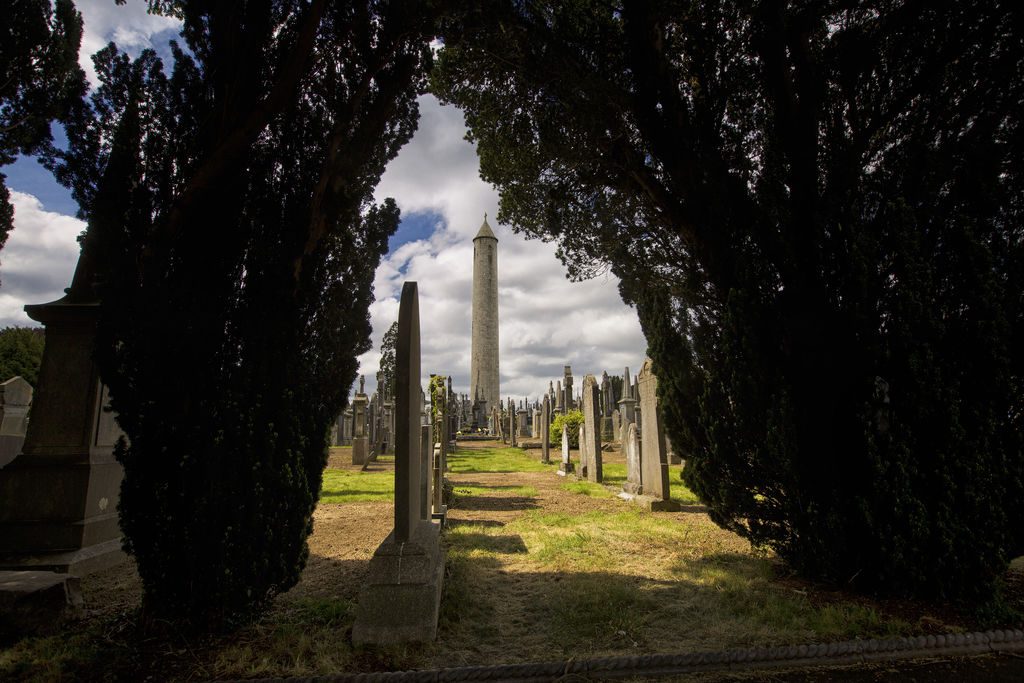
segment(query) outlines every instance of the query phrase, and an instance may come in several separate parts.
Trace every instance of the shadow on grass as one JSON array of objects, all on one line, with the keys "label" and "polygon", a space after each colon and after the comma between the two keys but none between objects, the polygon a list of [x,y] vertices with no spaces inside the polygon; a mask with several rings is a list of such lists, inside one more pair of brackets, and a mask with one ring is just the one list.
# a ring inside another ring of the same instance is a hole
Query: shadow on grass
[{"label": "shadow on grass", "polygon": [[537,509],[541,506],[537,504],[535,497],[523,496],[480,496],[461,494],[457,494],[456,509],[470,511],[516,511]]},{"label": "shadow on grass", "polygon": [[495,535],[477,532],[460,532],[453,529],[451,533],[446,535],[446,544],[450,549],[461,550],[480,550],[500,554],[525,554],[529,552],[527,546],[520,535]]}]

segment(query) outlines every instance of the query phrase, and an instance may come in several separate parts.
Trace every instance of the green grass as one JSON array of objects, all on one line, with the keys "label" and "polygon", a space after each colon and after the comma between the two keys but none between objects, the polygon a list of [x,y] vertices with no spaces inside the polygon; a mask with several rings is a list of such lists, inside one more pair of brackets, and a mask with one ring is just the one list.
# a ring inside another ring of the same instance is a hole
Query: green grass
[{"label": "green grass", "polygon": [[[669,473],[670,496],[674,500],[685,505],[701,504],[699,500],[693,492],[689,490],[680,478],[681,466],[670,466]],[[616,490],[620,490],[622,485],[626,480],[626,463],[602,463],[603,484]],[[577,487],[571,484],[563,486],[566,490],[596,497],[608,497],[614,493],[605,496],[597,492],[591,487]]]},{"label": "green grass", "polygon": [[605,485],[584,481],[568,482],[562,485],[562,489],[574,493],[597,498],[610,498],[615,495]]},{"label": "green grass", "polygon": [[464,495],[475,496],[486,495],[490,492],[500,492],[525,497],[537,497],[538,491],[535,487],[526,485],[522,486],[511,485],[509,486],[476,486],[472,485],[454,484],[454,490],[457,495]]},{"label": "green grass", "polygon": [[452,473],[497,473],[553,471],[557,467],[557,463],[544,464],[540,462],[540,451],[535,449],[531,450],[524,450],[517,448],[489,448],[464,448],[448,456],[448,463]]},{"label": "green grass", "polygon": [[394,497],[394,472],[367,472],[329,469],[324,471],[320,497],[320,503],[338,503],[392,501]]}]

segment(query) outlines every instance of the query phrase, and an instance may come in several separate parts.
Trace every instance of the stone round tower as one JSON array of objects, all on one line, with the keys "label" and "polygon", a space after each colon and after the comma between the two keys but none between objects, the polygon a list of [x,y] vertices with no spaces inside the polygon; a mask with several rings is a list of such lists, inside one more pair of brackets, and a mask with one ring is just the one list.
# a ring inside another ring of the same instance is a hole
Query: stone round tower
[{"label": "stone round tower", "polygon": [[498,292],[497,249],[498,241],[487,222],[485,213],[484,221],[473,241],[474,245],[472,313],[471,388],[471,401],[486,401],[486,411],[499,406],[500,389],[499,384]]}]

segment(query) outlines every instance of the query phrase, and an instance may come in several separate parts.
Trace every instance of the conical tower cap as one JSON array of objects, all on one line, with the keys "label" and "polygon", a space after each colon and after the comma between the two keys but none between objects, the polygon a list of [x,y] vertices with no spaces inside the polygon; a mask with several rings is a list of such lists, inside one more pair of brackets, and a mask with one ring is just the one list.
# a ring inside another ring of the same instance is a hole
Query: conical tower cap
[{"label": "conical tower cap", "polygon": [[482,238],[490,238],[498,241],[487,221],[487,214],[485,213],[483,222],[477,234],[474,238],[474,240]]}]

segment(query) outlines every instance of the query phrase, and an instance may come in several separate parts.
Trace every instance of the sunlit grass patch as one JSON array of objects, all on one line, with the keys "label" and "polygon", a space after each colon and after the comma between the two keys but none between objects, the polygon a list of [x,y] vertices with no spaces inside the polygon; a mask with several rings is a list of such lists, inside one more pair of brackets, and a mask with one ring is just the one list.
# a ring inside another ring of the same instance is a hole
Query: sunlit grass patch
[{"label": "sunlit grass patch", "polygon": [[448,456],[448,463],[453,473],[466,473],[535,472],[548,471],[555,467],[556,463],[543,464],[539,460],[539,451],[533,450],[524,450],[517,448],[486,448],[462,448]]},{"label": "sunlit grass patch", "polygon": [[596,498],[610,498],[615,495],[604,486],[604,485],[586,481],[576,481],[567,483],[562,485],[562,489],[569,492]]},{"label": "sunlit grass patch", "polygon": [[320,497],[320,503],[339,503],[385,501],[393,501],[394,493],[394,472],[367,472],[329,469],[324,471]]}]

